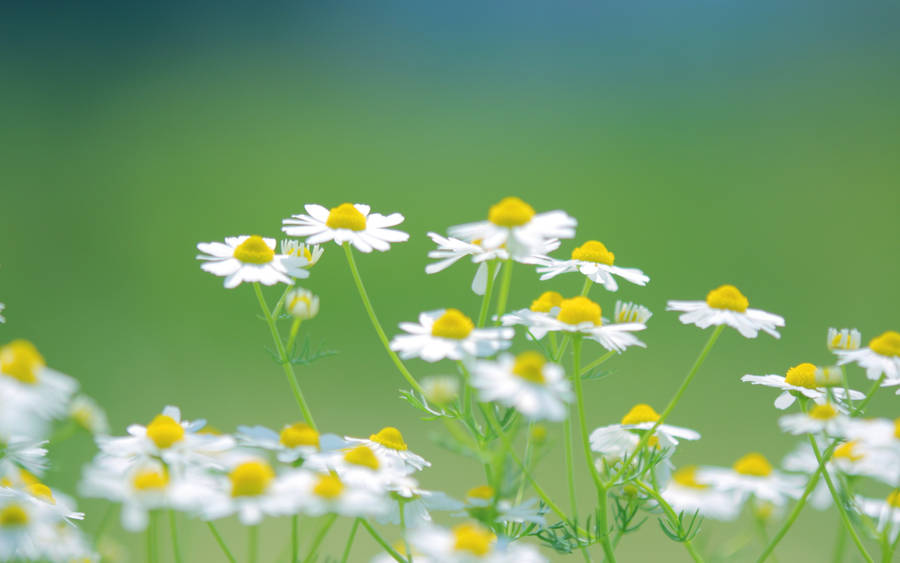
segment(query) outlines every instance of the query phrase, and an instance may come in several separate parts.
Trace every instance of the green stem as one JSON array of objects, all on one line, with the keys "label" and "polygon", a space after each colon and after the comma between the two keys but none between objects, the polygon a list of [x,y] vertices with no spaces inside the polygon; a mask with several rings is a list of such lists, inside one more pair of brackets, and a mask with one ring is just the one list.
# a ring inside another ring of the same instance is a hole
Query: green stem
[{"label": "green stem", "polygon": [[291,552],[290,559],[291,563],[296,563],[299,555],[299,515],[294,514],[291,519]]},{"label": "green stem", "polygon": [[412,563],[413,559],[413,555],[408,542],[407,537],[407,531],[405,515],[405,509],[404,502],[400,501],[399,514],[401,531],[403,544],[406,552],[407,560]]},{"label": "green stem", "polygon": [[103,515],[94,534],[93,541],[92,543],[95,549],[99,544],[110,521],[117,505],[110,503]]},{"label": "green stem", "polygon": [[182,558],[178,539],[177,530],[176,514],[175,511],[170,509],[169,512],[169,519],[173,552],[175,563],[182,563]]},{"label": "green stem", "polygon": [[506,308],[510,290],[512,275],[513,259],[510,257],[503,262],[502,269],[502,279],[497,302],[496,315],[495,324],[500,324],[501,318],[506,311]]},{"label": "green stem", "polygon": [[483,328],[486,323],[493,291],[495,273],[499,263],[495,260],[490,260],[487,264],[487,280],[485,292],[483,297],[479,314],[477,328]]},{"label": "green stem", "polygon": [[347,563],[355,537],[357,531],[360,524],[360,519],[355,519],[352,525],[350,532],[340,563]]},{"label": "green stem", "polygon": [[584,297],[588,296],[588,295],[593,284],[593,281],[589,278],[586,277],[580,295]]},{"label": "green stem", "polygon": [[604,363],[609,359],[616,354],[615,351],[608,351],[603,355],[587,365],[581,369],[580,377],[586,375],[595,368]]},{"label": "green stem", "polygon": [[279,360],[289,385],[305,420],[313,429],[317,428],[309,408],[306,402],[300,387],[290,358],[288,355],[281,337],[275,320],[268,308],[267,304],[260,285],[258,282],[254,282],[253,286],[276,348]]},{"label": "green stem", "polygon": [[[596,467],[593,462],[593,457],[590,445],[585,413],[582,380],[580,373],[581,356],[583,340],[581,335],[576,335],[573,341],[573,376],[575,387],[577,411],[583,448],[586,462],[598,493],[605,488],[601,480]],[[605,512],[605,506],[601,506],[600,510]]]},{"label": "green stem", "polygon": [[[657,490],[639,481],[636,482],[637,487],[644,491],[655,499],[658,504],[672,521],[681,522],[677,514],[671,506]],[[692,543],[690,539],[684,542],[685,547],[696,563],[703,563],[703,558]]]},{"label": "green stem", "polygon": [[573,436],[571,420],[571,412],[564,421],[563,428],[565,444],[565,450],[564,454],[566,463],[568,491],[569,497],[571,513],[576,520],[578,515],[577,502],[577,498],[574,473],[573,450]]},{"label": "green stem", "polygon": [[236,560],[231,551],[230,551],[216,527],[212,522],[207,522],[208,527],[210,531],[216,540],[217,543],[230,563],[236,563]]},{"label": "green stem", "polygon": [[351,273],[358,291],[363,302],[364,307],[377,334],[382,344],[397,368],[414,390],[424,395],[424,391],[420,385],[411,374],[397,354],[391,349],[389,341],[377,317],[365,287],[361,278],[349,243],[344,243],[343,246]]},{"label": "green stem", "polygon": [[325,537],[337,518],[337,514],[332,514],[326,517],[326,520],[321,528],[314,538],[307,556],[303,561],[303,563],[309,563],[315,559],[317,551]]},{"label": "green stem", "polygon": [[258,559],[258,546],[259,524],[253,525],[247,527],[248,533],[248,559],[249,563],[256,563]]},{"label": "green stem", "polygon": [[844,529],[842,521],[838,521],[838,528],[835,535],[836,539],[833,556],[832,559],[833,563],[841,563],[844,557],[847,534],[845,529]]},{"label": "green stem", "polygon": [[149,513],[149,520],[146,532],[146,536],[147,542],[146,546],[147,550],[147,563],[156,563],[157,559],[156,554],[156,512],[152,510]]},{"label": "green stem", "polygon": [[601,487],[598,492],[598,528],[601,533],[600,541],[605,557],[606,563],[615,563],[616,559],[612,545],[610,540],[608,516],[608,491],[606,487]]},{"label": "green stem", "polygon": [[[765,521],[761,516],[755,516],[754,518],[758,535],[759,535],[761,543],[764,545],[769,545],[770,541],[766,528]],[[773,551],[770,557],[773,563],[777,563],[777,559]]]},{"label": "green stem", "polygon": [[385,541],[371,525],[366,519],[356,519],[367,531],[376,542],[393,558],[399,563],[407,563],[407,560],[403,557]]},{"label": "green stem", "polygon": [[294,349],[297,335],[302,322],[300,318],[295,318],[292,323],[286,348],[287,352],[292,355],[294,353]]},{"label": "green stem", "polygon": [[869,390],[865,398],[856,407],[852,412],[850,416],[855,416],[863,412],[865,408],[874,396],[874,395],[877,390],[881,385],[886,378],[886,374],[882,374],[880,378],[877,380]]}]

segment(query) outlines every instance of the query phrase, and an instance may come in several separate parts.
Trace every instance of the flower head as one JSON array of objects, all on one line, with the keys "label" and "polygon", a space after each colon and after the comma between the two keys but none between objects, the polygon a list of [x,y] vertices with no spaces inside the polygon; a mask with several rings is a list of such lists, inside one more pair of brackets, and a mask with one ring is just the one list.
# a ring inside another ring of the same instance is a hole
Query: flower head
[{"label": "flower head", "polygon": [[834,350],[839,357],[838,365],[842,365],[853,362],[866,370],[866,374],[869,379],[877,380],[884,374],[886,382],[895,383],[900,379],[900,333],[893,331],[888,331],[870,340],[868,347],[853,349]]},{"label": "flower head", "polygon": [[566,417],[567,405],[573,398],[571,387],[561,366],[547,362],[543,355],[534,351],[527,351],[515,357],[506,353],[496,361],[476,361],[472,368],[472,386],[478,390],[480,401],[493,401],[514,408],[531,420],[548,420],[561,421]]},{"label": "flower head", "polygon": [[568,272],[579,272],[595,283],[600,284],[610,291],[616,291],[619,287],[614,277],[619,277],[637,285],[643,286],[649,282],[649,278],[641,270],[634,268],[624,268],[614,265],[615,255],[601,242],[594,240],[590,240],[573,250],[569,260],[558,260],[545,255],[541,255],[526,261],[538,265],[537,271],[542,274],[540,280],[546,280]]},{"label": "flower head", "polygon": [[678,319],[685,324],[693,324],[703,329],[715,325],[727,325],[734,328],[747,338],[755,338],[760,330],[764,331],[776,338],[781,337],[775,328],[785,326],[784,318],[764,311],[749,308],[749,300],[735,287],[731,285],[724,285],[709,292],[705,301],[668,301],[667,310],[684,312]]},{"label": "flower head", "polygon": [[257,282],[267,286],[278,283],[293,284],[292,278],[305,279],[310,273],[302,268],[310,263],[306,258],[275,253],[276,244],[275,239],[255,235],[245,236],[226,237],[224,242],[199,243],[197,247],[201,253],[196,259],[203,261],[202,269],[217,276],[225,277],[224,284],[226,288],[234,288],[244,282]]},{"label": "flower head", "polygon": [[307,214],[299,214],[283,220],[283,230],[287,235],[295,237],[307,237],[306,243],[312,245],[333,241],[340,245],[347,243],[351,244],[361,252],[368,253],[373,250],[388,251],[391,243],[404,242],[410,237],[407,233],[390,228],[403,223],[404,217],[399,212],[385,216],[378,213],[370,213],[369,205],[344,203],[329,210],[321,205],[313,204],[304,205]]},{"label": "flower head", "polygon": [[[842,383],[843,377],[840,369],[830,366],[822,367],[809,363],[802,363],[790,368],[784,376],[772,374],[764,375],[744,375],[740,381],[781,389],[782,393],[775,399],[775,407],[783,410],[795,403],[797,396],[804,396],[818,403],[825,402],[830,392],[837,400],[846,400],[848,393],[844,388],[838,387]],[[849,390],[849,397],[854,400],[860,400],[864,398],[864,394],[854,390]]]},{"label": "flower head", "polygon": [[429,362],[435,362],[442,359],[460,360],[473,357],[482,357],[491,355],[510,346],[513,330],[506,328],[493,328],[477,329],[470,318],[457,309],[443,309],[420,314],[418,323],[401,322],[400,327],[407,333],[396,336],[391,343],[391,349],[397,351],[402,358],[417,357]]}]

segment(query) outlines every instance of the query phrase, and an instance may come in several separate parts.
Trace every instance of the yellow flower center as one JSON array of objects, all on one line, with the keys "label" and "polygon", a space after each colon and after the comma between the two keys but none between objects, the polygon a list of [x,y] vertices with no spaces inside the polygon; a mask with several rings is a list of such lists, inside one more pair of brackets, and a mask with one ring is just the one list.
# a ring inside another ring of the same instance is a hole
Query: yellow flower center
[{"label": "yellow flower center", "polygon": [[706,303],[712,308],[730,310],[740,312],[745,312],[749,305],[748,299],[733,285],[724,285],[709,292],[706,299]]},{"label": "yellow flower center", "polygon": [[385,427],[376,434],[370,435],[370,440],[390,449],[400,451],[404,451],[408,449],[408,447],[404,440],[400,431],[394,427]]},{"label": "yellow flower center", "polygon": [[567,324],[573,325],[577,325],[581,323],[590,322],[599,327],[602,323],[602,311],[600,306],[586,297],[579,296],[570,299],[566,299],[561,302],[557,319]]},{"label": "yellow flower center", "polygon": [[40,482],[38,478],[26,470],[20,468],[19,473],[20,480],[27,485],[39,484]]},{"label": "yellow flower center", "polygon": [[133,476],[132,483],[133,488],[140,491],[161,490],[166,488],[169,482],[168,473],[164,470],[147,469],[138,472]]},{"label": "yellow flower center", "polygon": [[900,440],[900,418],[896,418],[894,424],[894,437],[899,440]]},{"label": "yellow flower center", "polygon": [[512,372],[516,375],[527,381],[534,383],[541,384],[545,383],[545,378],[543,374],[543,368],[546,363],[544,356],[536,351],[526,351],[516,357]]},{"label": "yellow flower center", "polygon": [[824,403],[826,404],[817,405],[809,411],[809,417],[818,420],[829,420],[837,416],[838,412],[830,403]]},{"label": "yellow flower center", "polygon": [[30,341],[21,340],[15,340],[0,348],[0,372],[23,383],[30,384],[36,383],[40,369],[46,366],[45,360]]},{"label": "yellow flower center", "polygon": [[51,504],[55,505],[56,501],[50,488],[41,483],[35,483],[28,486],[26,491],[34,497],[41,499]]},{"label": "yellow flower center", "polygon": [[155,444],[159,449],[166,449],[183,439],[185,432],[184,428],[172,418],[166,415],[160,414],[155,417],[147,427],[146,434]]},{"label": "yellow flower center", "polygon": [[532,442],[539,445],[544,443],[547,439],[548,435],[548,430],[546,426],[542,424],[534,424],[531,430],[530,435]]},{"label": "yellow flower center", "polygon": [[833,457],[836,459],[844,459],[852,462],[856,462],[864,458],[864,455],[855,453],[854,448],[859,443],[855,440],[844,443],[834,450]]},{"label": "yellow flower center", "polygon": [[462,524],[453,528],[454,542],[454,551],[466,551],[476,556],[483,556],[489,553],[494,536],[491,532],[481,527],[474,524]]},{"label": "yellow flower center", "polygon": [[293,448],[301,446],[308,446],[319,447],[319,433],[307,424],[302,422],[299,422],[294,424],[286,426],[280,431],[280,443],[289,448]]},{"label": "yellow flower center", "polygon": [[591,240],[576,248],[572,251],[571,258],[574,260],[588,261],[612,266],[614,262],[614,253],[610,252],[604,244],[598,241]]},{"label": "yellow flower center", "polygon": [[869,348],[874,352],[880,355],[890,357],[900,357],[900,333],[893,331],[887,331],[881,335],[872,339],[869,344]]},{"label": "yellow flower center", "polygon": [[490,222],[502,227],[515,227],[524,225],[531,221],[535,213],[534,209],[518,197],[506,197],[496,204],[490,207],[488,218]]},{"label": "yellow flower center", "polygon": [[362,231],[366,229],[366,217],[353,205],[349,203],[344,203],[331,209],[328,217],[326,221],[326,226],[333,229],[347,229],[355,231]]},{"label": "yellow flower center", "polygon": [[19,505],[12,504],[0,509],[0,528],[5,527],[13,527],[24,526],[28,524],[29,520],[27,512]]},{"label": "yellow flower center", "polygon": [[887,496],[887,503],[891,506],[896,508],[900,508],[900,490],[895,490]]},{"label": "yellow flower center", "polygon": [[705,489],[709,487],[709,485],[701,483],[696,480],[697,466],[687,466],[677,470],[672,477],[677,484],[686,487],[696,489]]},{"label": "yellow flower center", "polygon": [[798,387],[811,388],[816,388],[816,366],[810,363],[803,363],[790,368],[787,372],[785,378],[785,382]]},{"label": "yellow flower center", "polygon": [[273,469],[265,461],[249,461],[241,464],[234,468],[229,475],[231,486],[231,497],[248,496],[257,496],[264,493],[275,476]]},{"label": "yellow flower center", "polygon": [[344,486],[340,479],[334,474],[321,475],[313,488],[313,493],[318,496],[327,499],[334,499],[340,496],[344,490]]},{"label": "yellow flower center", "polygon": [[772,466],[764,456],[758,453],[754,452],[746,455],[738,460],[733,466],[734,471],[740,474],[744,475],[760,477],[766,477],[772,474],[773,470]]},{"label": "yellow flower center", "polygon": [[493,499],[495,495],[495,491],[493,487],[486,485],[482,485],[471,489],[466,493],[466,497],[469,498],[484,500],[489,500]]},{"label": "yellow flower center", "polygon": [[372,449],[364,445],[360,445],[347,451],[344,455],[344,460],[348,463],[355,465],[367,467],[376,472],[379,468],[380,464]]},{"label": "yellow flower center", "polygon": [[546,291],[538,299],[533,301],[530,307],[530,311],[538,312],[549,313],[552,308],[560,306],[563,300],[563,298],[561,294],[555,291]]},{"label": "yellow flower center", "polygon": [[636,404],[622,419],[620,424],[627,425],[633,425],[650,422],[654,423],[658,421],[660,417],[658,413],[650,406],[646,404]]},{"label": "yellow flower center", "polygon": [[471,333],[474,328],[474,324],[471,319],[458,310],[452,308],[446,310],[434,323],[431,330],[432,336],[459,340],[464,339]]},{"label": "yellow flower center", "polygon": [[234,249],[233,257],[244,263],[259,264],[264,264],[272,261],[275,254],[273,249],[265,242],[263,238],[257,235],[252,235]]}]

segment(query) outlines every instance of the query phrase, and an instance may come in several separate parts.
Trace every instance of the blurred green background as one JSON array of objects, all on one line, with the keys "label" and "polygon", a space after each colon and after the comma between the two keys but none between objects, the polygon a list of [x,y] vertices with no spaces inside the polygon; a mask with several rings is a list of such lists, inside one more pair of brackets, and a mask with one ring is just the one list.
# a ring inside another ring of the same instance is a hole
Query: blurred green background
[{"label": "blurred green background", "polygon": [[[679,449],[675,463],[729,464],[751,449],[778,461],[795,443],[777,431],[775,392],[739,383],[744,373],[779,373],[801,361],[828,362],[824,333],[829,326],[860,328],[865,340],[898,325],[900,170],[900,41],[896,3],[670,2],[635,3],[380,3],[154,4],[140,7],[114,3],[10,8],[0,24],[2,199],[0,203],[0,300],[8,305],[0,340],[34,339],[52,366],[71,374],[107,408],[116,433],[132,422],[146,422],[167,403],[227,431],[242,423],[278,426],[299,417],[281,373],[264,350],[271,343],[249,286],[225,291],[222,280],[200,271],[194,244],[239,234],[279,235],[281,220],[310,203],[366,202],[377,212],[403,212],[410,242],[357,260],[387,332],[424,310],[455,305],[475,315],[479,301],[468,289],[474,267],[464,262],[434,277],[424,274],[429,231],[484,218],[489,205],[506,195],[519,195],[539,210],[564,209],[579,219],[578,240],[604,240],[621,265],[640,267],[652,277],[649,287],[592,294],[609,311],[616,298],[639,301],[656,313],[644,337],[649,346],[613,360],[614,376],[588,386],[591,427],[616,422],[636,401],[663,407],[707,337],[663,310],[666,299],[699,299],[720,283],[735,283],[757,307],[786,316],[782,339],[745,340],[731,330],[725,334],[670,422],[698,429],[704,439]],[[438,430],[396,397],[404,383],[375,338],[338,247],[331,245],[305,285],[321,295],[322,313],[303,330],[340,354],[301,370],[301,381],[321,427],[335,432],[365,436],[387,424],[400,427],[412,448],[433,461],[421,484],[459,496],[482,481],[479,466],[443,451],[431,439]],[[777,553],[786,561],[828,557],[838,515],[807,510]],[[684,560],[686,555],[651,523],[620,544],[621,561]],[[61,446],[53,480],[71,492],[94,446],[83,436]],[[517,266],[510,305],[525,306],[541,289],[579,290],[578,275],[539,285],[534,270]],[[565,496],[560,444],[554,444],[538,473],[557,498]],[[189,561],[219,560],[207,531],[195,524],[187,526]],[[749,531],[747,522],[726,527],[708,523],[703,536],[714,547]],[[266,526],[263,552],[273,558],[287,542],[287,521]],[[873,401],[872,413],[897,417],[896,398],[888,394]],[[446,372],[451,366],[411,361],[416,376]],[[103,504],[85,500],[88,531],[97,523]],[[375,545],[361,536],[353,560],[367,560]],[[332,554],[346,538],[342,526],[329,535]],[[129,549],[143,541],[116,530],[115,539]],[[242,553],[243,535],[231,541]]]}]

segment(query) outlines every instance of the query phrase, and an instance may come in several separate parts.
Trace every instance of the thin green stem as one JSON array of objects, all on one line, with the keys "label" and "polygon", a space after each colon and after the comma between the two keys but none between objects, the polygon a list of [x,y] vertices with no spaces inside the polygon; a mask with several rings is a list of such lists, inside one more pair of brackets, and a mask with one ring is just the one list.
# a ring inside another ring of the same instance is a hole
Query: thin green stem
[{"label": "thin green stem", "polygon": [[608,516],[608,491],[606,487],[600,487],[598,491],[598,514],[597,521],[599,530],[602,534],[600,538],[601,544],[605,557],[606,563],[615,563],[616,559],[611,541],[610,540]]},{"label": "thin green stem", "polygon": [[[636,482],[637,487],[644,491],[655,499],[659,505],[671,520],[675,521],[679,521],[678,515],[668,502],[657,490],[639,481]],[[685,547],[695,562],[702,563],[703,559],[690,539],[684,542]]]},{"label": "thin green stem", "polygon": [[291,517],[291,552],[290,559],[291,563],[296,563],[299,556],[299,515],[296,514]]},{"label": "thin green stem", "polygon": [[290,358],[286,350],[278,329],[277,324],[268,307],[259,282],[254,282],[253,285],[256,294],[266,322],[269,327],[279,360],[289,385],[305,420],[313,429],[317,429],[315,422],[301,390]]},{"label": "thin green stem", "polygon": [[247,526],[248,534],[248,559],[249,563],[256,563],[258,559],[259,525],[255,525]]},{"label": "thin green stem", "polygon": [[303,561],[303,563],[308,563],[314,560],[317,554],[317,551],[325,537],[337,518],[337,514],[328,515],[323,525],[314,538],[307,556]]},{"label": "thin green stem", "polygon": [[[524,455],[524,466],[530,469],[532,454],[532,447],[533,449],[532,438],[534,423],[530,421],[527,428],[527,434]],[[526,480],[523,473],[522,477],[519,482],[515,499],[515,504],[517,505],[521,503],[524,493]]]},{"label": "thin green stem", "polygon": [[882,374],[878,380],[874,382],[874,384],[870,388],[865,398],[856,407],[852,412],[850,416],[855,416],[863,412],[865,408],[874,396],[875,393],[881,385],[886,378],[886,374]]},{"label": "thin green stem", "polygon": [[156,541],[157,533],[156,535],[157,516],[155,511],[151,510],[149,514],[149,520],[146,532],[146,539],[147,559],[148,563],[156,563],[157,559],[156,552]]},{"label": "thin green stem", "polygon": [[[573,341],[573,368],[572,372],[573,376],[576,396],[577,411],[582,442],[585,458],[589,472],[593,480],[598,493],[605,487],[593,462],[593,457],[590,445],[585,413],[582,380],[580,375],[581,356],[583,340],[581,336],[577,334]],[[600,506],[600,511],[605,511],[605,506]]]},{"label": "thin green stem", "polygon": [[112,516],[115,511],[117,504],[110,503],[103,515],[93,536],[93,546],[96,548],[99,544],[107,527],[112,519]]},{"label": "thin green stem", "polygon": [[210,531],[214,537],[217,543],[230,563],[237,563],[235,558],[215,526],[210,520],[207,524]]},{"label": "thin green stem", "polygon": [[496,269],[499,264],[496,260],[491,260],[487,262],[487,279],[485,293],[482,299],[477,326],[479,328],[483,328],[486,323],[493,291],[495,285],[494,280]]},{"label": "thin green stem", "polygon": [[582,368],[580,374],[582,377],[586,375],[595,368],[604,363],[617,353],[614,351],[608,351],[603,355]]},{"label": "thin green stem", "polygon": [[501,318],[506,311],[506,308],[510,290],[512,277],[513,261],[511,257],[505,260],[502,265],[502,279],[497,302],[496,315],[495,324],[500,324]]},{"label": "thin green stem", "polygon": [[286,350],[289,354],[293,354],[296,340],[302,320],[298,318],[294,318],[291,327],[289,334],[288,341],[286,346]]},{"label": "thin green stem", "polygon": [[177,529],[176,515],[175,511],[170,509],[169,511],[169,520],[173,552],[175,563],[182,563],[183,560],[181,554],[180,546],[178,538]]},{"label": "thin green stem", "polygon": [[847,534],[842,521],[839,519],[837,530],[835,534],[836,539],[834,549],[832,560],[833,563],[841,563],[844,558],[845,549]]},{"label": "thin green stem", "polygon": [[[755,514],[754,518],[756,529],[761,542],[764,546],[768,545],[770,542],[769,536],[766,528],[765,519]],[[777,563],[777,560],[774,551],[770,556],[772,562]]]},{"label": "thin green stem", "polygon": [[424,391],[420,385],[411,374],[397,354],[391,349],[389,341],[377,317],[359,273],[352,250],[349,243],[344,243],[343,247],[353,279],[362,300],[365,309],[376,332],[383,346],[403,377],[404,377],[414,390],[424,395]]},{"label": "thin green stem", "polygon": [[347,542],[345,546],[340,563],[346,563],[348,560],[350,552],[354,542],[356,533],[360,524],[360,519],[355,519],[351,527]]},{"label": "thin green stem", "polygon": [[588,295],[593,284],[593,281],[589,278],[586,277],[585,281],[581,290],[580,295],[585,297],[588,296]]},{"label": "thin green stem", "polygon": [[570,508],[570,513],[577,519],[578,512],[577,505],[577,498],[574,473],[573,450],[573,436],[571,418],[571,411],[564,421],[563,428],[565,447],[564,453],[567,473],[567,480]]},{"label": "thin green stem", "polygon": [[407,563],[407,560],[391,547],[371,525],[367,520],[359,518],[357,520],[367,531],[370,535],[382,548],[387,553],[399,563]]},{"label": "thin green stem", "polygon": [[401,531],[403,544],[406,552],[408,561],[412,563],[413,559],[413,555],[408,542],[407,537],[407,530],[405,514],[405,507],[403,502],[401,501],[399,509],[399,514]]}]

